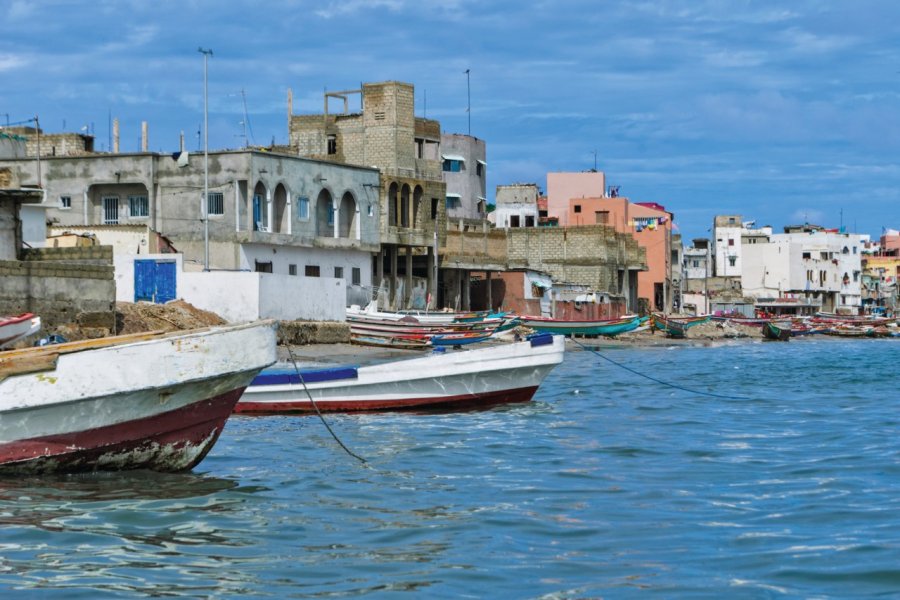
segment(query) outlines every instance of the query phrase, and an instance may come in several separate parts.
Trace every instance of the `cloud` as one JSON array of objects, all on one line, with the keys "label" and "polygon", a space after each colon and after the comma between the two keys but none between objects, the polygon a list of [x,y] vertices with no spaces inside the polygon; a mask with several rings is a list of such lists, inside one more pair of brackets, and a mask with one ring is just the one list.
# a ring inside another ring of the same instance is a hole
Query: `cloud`
[{"label": "cloud", "polygon": [[0,72],[4,72],[11,71],[22,68],[28,64],[28,60],[24,56],[12,54],[0,54]]}]

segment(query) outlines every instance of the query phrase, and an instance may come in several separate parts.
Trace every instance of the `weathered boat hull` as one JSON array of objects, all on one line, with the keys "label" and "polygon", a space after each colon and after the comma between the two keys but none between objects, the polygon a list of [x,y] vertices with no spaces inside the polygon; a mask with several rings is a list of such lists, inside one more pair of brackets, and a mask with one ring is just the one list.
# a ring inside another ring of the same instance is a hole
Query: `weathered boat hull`
[{"label": "weathered boat hull", "polygon": [[13,317],[4,317],[0,318],[0,349],[6,348],[21,339],[38,332],[41,326],[41,319],[31,313],[26,313]]},{"label": "weathered boat hull", "polygon": [[482,406],[530,400],[547,374],[563,360],[565,346],[563,337],[546,336],[536,345],[531,341],[467,351],[438,353],[423,357],[358,368],[337,369],[331,372],[313,371],[297,374],[289,370],[263,372],[245,392],[235,409],[238,414],[267,414],[315,412],[342,411],[389,410],[430,407],[435,408]]},{"label": "weathered boat hull", "polygon": [[69,472],[144,468],[163,471],[184,471],[198,464],[214,444],[241,393],[259,371],[276,360],[274,323],[261,323],[152,337],[136,342],[116,342],[114,338],[0,353],[0,362],[8,372],[49,357],[52,363],[0,380],[0,470],[22,472]]},{"label": "weathered boat hull", "polygon": [[774,341],[789,341],[792,334],[790,324],[781,325],[769,322],[768,322],[763,325],[762,331],[765,338]]},{"label": "weathered boat hull", "polygon": [[567,321],[547,319],[537,319],[524,317],[520,320],[522,325],[539,331],[559,335],[594,335],[613,336],[635,330],[641,325],[642,321],[640,317],[599,321]]}]

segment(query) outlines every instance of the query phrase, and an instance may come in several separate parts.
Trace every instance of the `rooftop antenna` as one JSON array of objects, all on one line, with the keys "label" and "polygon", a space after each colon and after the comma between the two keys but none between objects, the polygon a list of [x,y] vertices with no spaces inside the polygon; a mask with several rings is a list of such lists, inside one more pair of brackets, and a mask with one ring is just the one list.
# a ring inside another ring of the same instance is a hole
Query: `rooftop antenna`
[{"label": "rooftop antenna", "polygon": [[468,135],[471,136],[471,109],[470,86],[470,69],[466,69],[465,73],[467,77],[467,104],[468,126]]},{"label": "rooftop antenna", "polygon": [[[423,89],[424,98],[423,103],[423,118],[427,118],[427,89]],[[8,120],[8,115],[7,118]]]},{"label": "rooftop antenna", "polygon": [[593,150],[594,162],[593,171],[596,172],[597,170],[597,150]]},{"label": "rooftop antenna", "polygon": [[240,92],[241,93],[243,108],[244,119],[242,123],[244,130],[245,148],[247,145],[247,137],[246,133],[249,129],[250,139],[255,145],[255,140],[252,129],[252,126],[249,119],[246,100],[246,95],[243,87]]}]

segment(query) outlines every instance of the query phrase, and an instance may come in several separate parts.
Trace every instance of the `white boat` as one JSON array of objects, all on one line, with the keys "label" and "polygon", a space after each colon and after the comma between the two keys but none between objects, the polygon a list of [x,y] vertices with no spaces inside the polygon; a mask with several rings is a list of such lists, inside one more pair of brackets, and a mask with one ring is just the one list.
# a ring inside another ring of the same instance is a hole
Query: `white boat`
[{"label": "white boat", "polygon": [[427,356],[360,367],[344,367],[324,369],[280,368],[263,371],[249,386],[235,408],[240,414],[270,414],[337,411],[379,410],[434,407],[477,406],[530,400],[548,373],[564,359],[564,337],[541,333],[527,341],[462,351],[437,352]]},{"label": "white boat", "polygon": [[263,369],[276,361],[275,324],[271,320],[247,324],[164,334],[158,332],[114,337],[0,352],[0,471],[39,472],[65,472],[145,468],[162,471],[182,471],[196,466],[211,449],[245,387]]},{"label": "white boat", "polygon": [[30,312],[14,316],[0,317],[0,349],[8,347],[18,340],[38,332],[41,327],[41,319]]}]

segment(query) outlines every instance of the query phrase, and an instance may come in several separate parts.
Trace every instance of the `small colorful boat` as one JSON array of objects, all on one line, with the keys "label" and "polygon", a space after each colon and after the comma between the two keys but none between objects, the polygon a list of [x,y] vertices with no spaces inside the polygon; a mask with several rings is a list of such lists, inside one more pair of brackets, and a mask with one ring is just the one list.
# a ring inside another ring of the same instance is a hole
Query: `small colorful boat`
[{"label": "small colorful boat", "polygon": [[470,350],[435,352],[427,356],[360,367],[352,366],[322,369],[312,369],[292,366],[266,370],[254,379],[235,408],[236,413],[251,415],[312,412],[384,410],[418,408],[481,406],[530,400],[544,379],[555,366],[562,362],[565,348],[564,337],[539,334],[526,341]]},{"label": "small colorful boat", "polygon": [[574,334],[587,335],[613,336],[635,330],[648,319],[632,315],[616,319],[575,321],[576,320],[564,320],[542,317],[525,316],[520,318],[521,325],[542,332],[570,336]]},{"label": "small colorful boat", "polygon": [[660,313],[654,313],[652,318],[654,325],[657,329],[666,333],[669,337],[676,338],[686,338],[687,330],[697,325],[711,321],[709,315],[689,317],[677,317],[667,316]]},{"label": "small colorful boat", "polygon": [[763,334],[766,339],[778,341],[788,341],[792,335],[791,323],[767,321],[762,327]]}]

